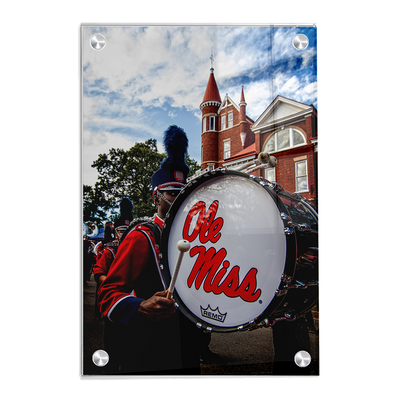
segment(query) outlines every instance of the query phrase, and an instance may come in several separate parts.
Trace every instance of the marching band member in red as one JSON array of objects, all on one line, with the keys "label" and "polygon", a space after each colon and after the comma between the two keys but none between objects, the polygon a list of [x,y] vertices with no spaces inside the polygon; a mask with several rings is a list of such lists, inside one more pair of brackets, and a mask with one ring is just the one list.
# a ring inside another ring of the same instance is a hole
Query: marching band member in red
[{"label": "marching band member in red", "polygon": [[153,197],[157,210],[152,222],[145,222],[137,224],[134,229],[130,230],[120,243],[116,257],[107,276],[99,289],[98,300],[102,314],[119,327],[123,335],[129,335],[129,342],[124,343],[126,347],[123,360],[121,360],[120,373],[127,374],[200,374],[198,350],[197,345],[199,341],[198,336],[200,331],[177,310],[173,299],[166,299],[167,290],[161,274],[159,259],[159,250],[160,236],[165,216],[176,195],[185,185],[189,169],[184,160],[188,142],[185,132],[176,126],[171,126],[165,133],[164,140],[167,156],[152,177]]},{"label": "marching band member in red", "polygon": [[[110,221],[105,223],[104,234],[103,240],[100,244],[96,246],[96,262],[93,268],[93,273],[96,283],[97,290],[104,279],[115,256],[117,250],[117,246],[114,242],[114,223]],[[100,314],[97,302],[97,298],[96,296],[95,307],[95,318],[98,320],[102,319]]]},{"label": "marching band member in red", "polygon": [[111,223],[107,223],[105,228],[104,241],[103,239],[102,247],[97,250],[96,259],[96,263],[93,269],[94,277],[97,284],[100,285],[103,281],[108,272],[110,266],[115,257],[117,249],[113,236]]},{"label": "marching band member in red", "polygon": [[132,202],[127,198],[122,198],[120,205],[121,214],[114,224],[111,222],[107,222],[105,228],[105,234],[103,242],[100,247],[98,245],[96,263],[93,269],[94,277],[97,284],[100,285],[104,280],[115,257],[118,248],[119,242],[123,234],[128,227],[133,218],[132,210],[133,208]]},{"label": "marching band member in red", "polygon": [[[94,268],[94,277],[98,287],[103,283],[115,258],[117,251],[119,242],[124,232],[128,227],[133,218],[132,210],[133,208],[132,202],[127,198],[123,198],[120,203],[120,217],[115,221],[114,228],[114,241],[109,229],[106,228],[105,238],[107,242]],[[119,368],[119,361],[123,350],[120,345],[121,341],[121,332],[117,329],[115,327],[113,323],[107,319],[105,319],[104,330],[104,348],[109,355],[110,360],[106,366],[105,369],[107,373],[112,374],[118,372]],[[109,228],[113,228],[110,223]]]},{"label": "marching band member in red", "polygon": [[105,223],[104,230],[104,236],[102,241],[95,246],[96,254],[96,264],[100,259],[104,251],[107,247],[111,247],[111,248],[115,247],[114,242],[113,244],[114,236],[114,226],[113,222],[109,221]]}]

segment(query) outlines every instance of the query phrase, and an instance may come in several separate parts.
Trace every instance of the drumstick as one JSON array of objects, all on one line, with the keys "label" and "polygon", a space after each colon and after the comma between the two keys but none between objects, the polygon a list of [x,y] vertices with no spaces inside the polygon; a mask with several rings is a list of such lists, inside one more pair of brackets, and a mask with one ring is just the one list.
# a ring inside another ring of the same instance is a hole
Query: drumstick
[{"label": "drumstick", "polygon": [[179,253],[175,268],[168,291],[166,296],[169,300],[172,296],[179,271],[183,257],[184,253],[190,250],[190,243],[186,240],[179,240],[177,243],[177,247],[179,251]]}]

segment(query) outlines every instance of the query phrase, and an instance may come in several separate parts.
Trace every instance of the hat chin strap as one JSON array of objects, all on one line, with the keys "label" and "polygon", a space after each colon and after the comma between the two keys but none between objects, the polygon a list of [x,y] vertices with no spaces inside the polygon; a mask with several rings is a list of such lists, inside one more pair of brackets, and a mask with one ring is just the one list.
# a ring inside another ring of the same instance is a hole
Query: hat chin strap
[{"label": "hat chin strap", "polygon": [[157,197],[161,198],[170,206],[173,204],[158,190],[155,192],[157,193]]}]

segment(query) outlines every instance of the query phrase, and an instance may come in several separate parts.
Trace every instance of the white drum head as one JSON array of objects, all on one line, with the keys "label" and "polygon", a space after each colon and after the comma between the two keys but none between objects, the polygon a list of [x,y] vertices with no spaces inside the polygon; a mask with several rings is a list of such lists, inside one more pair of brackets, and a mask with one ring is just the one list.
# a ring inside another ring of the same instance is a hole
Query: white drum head
[{"label": "white drum head", "polygon": [[178,255],[177,242],[182,239],[190,240],[191,248],[184,256],[176,283],[174,297],[179,300],[202,325],[224,329],[238,328],[254,320],[262,314],[273,298],[278,287],[285,267],[286,255],[286,242],[283,223],[277,206],[271,195],[260,184],[241,174],[213,176],[193,190],[179,196],[187,196],[176,210],[175,202],[171,209],[171,223],[168,236],[167,255],[169,273],[172,277]]}]

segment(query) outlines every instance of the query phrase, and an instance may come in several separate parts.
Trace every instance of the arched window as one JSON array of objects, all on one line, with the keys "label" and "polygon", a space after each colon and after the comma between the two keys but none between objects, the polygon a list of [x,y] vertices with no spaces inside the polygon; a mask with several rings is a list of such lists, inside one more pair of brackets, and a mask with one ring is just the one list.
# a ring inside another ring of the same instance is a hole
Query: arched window
[{"label": "arched window", "polygon": [[281,151],[288,149],[306,144],[305,136],[298,130],[293,128],[287,128],[282,130],[278,131],[270,137],[265,146],[264,151],[270,153]]}]

